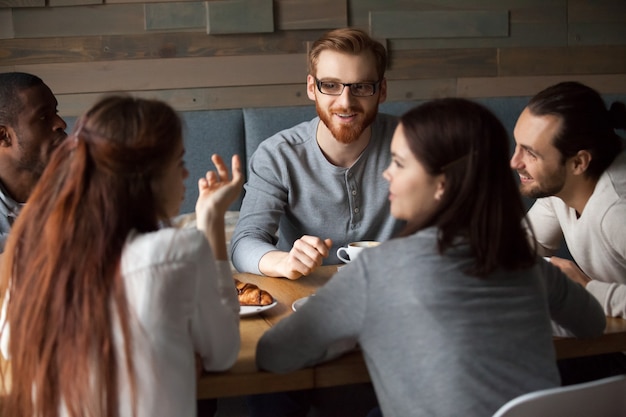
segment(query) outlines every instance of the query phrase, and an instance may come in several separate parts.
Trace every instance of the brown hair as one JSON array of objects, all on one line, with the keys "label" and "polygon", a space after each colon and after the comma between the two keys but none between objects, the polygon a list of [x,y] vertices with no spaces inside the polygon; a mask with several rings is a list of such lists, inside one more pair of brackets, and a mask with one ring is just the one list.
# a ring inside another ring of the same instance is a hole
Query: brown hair
[{"label": "brown hair", "polygon": [[553,145],[560,151],[563,160],[573,156],[580,150],[586,150],[591,153],[592,158],[585,174],[592,178],[598,178],[612,162],[622,149],[622,142],[614,129],[626,129],[626,110],[622,102],[614,102],[609,111],[598,91],[577,82],[570,81],[556,84],[541,91],[531,99],[528,105],[529,111],[535,116],[553,115],[561,119],[561,128],[559,132],[553,139]]},{"label": "brown hair", "polygon": [[[410,149],[430,175],[445,174],[445,190],[437,213],[430,223],[439,229],[438,244],[440,253],[455,245],[459,238],[468,243],[475,259],[474,266],[466,272],[478,276],[485,276],[497,268],[516,269],[532,265],[535,261],[535,251],[528,242],[526,233],[522,225],[525,217],[525,208],[508,163],[509,157],[508,135],[500,121],[488,109],[477,103],[458,98],[446,98],[427,102],[405,113],[400,120]],[[407,234],[416,231],[407,229]]]},{"label": "brown hair", "polygon": [[[9,238],[0,276],[2,293],[10,292],[6,321],[10,326],[9,349],[11,356],[11,391],[3,400],[0,414],[13,417],[57,416],[62,403],[70,416],[119,416],[118,369],[127,369],[134,400],[136,396],[129,322],[131,318],[120,273],[120,260],[127,236],[132,229],[142,232],[156,230],[165,215],[164,208],[158,206],[151,182],[174,156],[172,150],[177,140],[182,140],[181,121],[175,112],[163,102],[114,95],[100,100],[78,121],[74,132],[56,151],[23,211],[18,218]],[[113,327],[117,322],[124,341],[125,368],[114,347]]]},{"label": "brown hair", "polygon": [[328,32],[320,38],[314,42],[308,56],[308,70],[311,75],[316,76],[317,65],[321,52],[325,50],[330,50],[343,53],[355,55],[359,55],[367,52],[371,52],[376,62],[378,81],[383,80],[387,64],[387,55],[385,47],[380,43],[371,38],[368,34],[361,30],[352,28],[343,28]]}]

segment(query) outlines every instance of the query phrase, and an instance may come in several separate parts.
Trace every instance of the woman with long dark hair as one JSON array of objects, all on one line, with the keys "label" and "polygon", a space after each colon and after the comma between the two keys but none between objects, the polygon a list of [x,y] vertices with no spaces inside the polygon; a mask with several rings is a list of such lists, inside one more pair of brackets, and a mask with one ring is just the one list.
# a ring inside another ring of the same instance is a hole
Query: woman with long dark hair
[{"label": "woman with long dark hair", "polygon": [[10,360],[11,372],[0,407],[0,415],[19,417],[48,416],[91,417],[144,416],[196,416],[195,352],[206,370],[225,370],[235,362],[239,348],[239,306],[225,247],[224,214],[230,203],[238,196],[243,182],[239,158],[234,156],[232,180],[220,156],[212,157],[217,169],[198,181],[199,195],[196,210],[198,228],[179,229],[168,226],[170,218],[177,214],[185,192],[184,181],[189,174],[183,162],[184,149],[180,117],[164,102],[120,96],[102,98],[77,121],[74,132],[58,148],[12,230],[3,259],[1,278],[3,302],[2,351]]},{"label": "woman with long dark hair", "polygon": [[597,336],[604,330],[605,318],[601,307],[588,293],[535,254],[523,228],[525,210],[508,163],[508,137],[505,129],[495,116],[479,104],[464,99],[450,98],[428,102],[404,114],[391,142],[391,162],[383,176],[389,183],[390,214],[408,223],[403,235],[363,252],[357,259],[345,266],[298,311],[268,331],[257,345],[257,363],[261,368],[276,372],[287,372],[323,361],[338,353],[337,348],[359,342],[384,416],[389,417],[426,416],[490,416],[507,401],[525,392],[559,385],[551,328],[551,318],[578,336]]}]

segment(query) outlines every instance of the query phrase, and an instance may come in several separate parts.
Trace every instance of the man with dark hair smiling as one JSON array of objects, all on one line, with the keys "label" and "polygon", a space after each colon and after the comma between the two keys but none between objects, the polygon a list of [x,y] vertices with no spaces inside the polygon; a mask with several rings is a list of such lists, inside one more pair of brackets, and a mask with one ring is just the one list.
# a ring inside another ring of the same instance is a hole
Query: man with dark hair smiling
[{"label": "man with dark hair smiling", "polygon": [[43,172],[53,151],[66,137],[66,123],[57,113],[57,101],[50,89],[39,77],[27,73],[12,72],[0,74],[0,253],[4,250],[5,243],[13,223]]},{"label": "man with dark hair smiling", "polygon": [[[517,145],[510,166],[517,171],[521,180],[520,190],[523,195],[538,199],[527,214],[540,252],[545,256],[554,255],[564,238],[573,261],[553,256],[551,262],[562,270],[567,276],[587,289],[602,305],[607,316],[626,317],[626,234],[624,228],[626,217],[626,153],[622,151],[624,143],[614,130],[626,128],[626,111],[623,103],[614,101],[608,110],[600,94],[588,86],[575,82],[563,82],[547,88],[533,97],[517,121],[514,132]],[[620,353],[563,361],[559,364],[564,385],[626,372],[626,357]]]}]

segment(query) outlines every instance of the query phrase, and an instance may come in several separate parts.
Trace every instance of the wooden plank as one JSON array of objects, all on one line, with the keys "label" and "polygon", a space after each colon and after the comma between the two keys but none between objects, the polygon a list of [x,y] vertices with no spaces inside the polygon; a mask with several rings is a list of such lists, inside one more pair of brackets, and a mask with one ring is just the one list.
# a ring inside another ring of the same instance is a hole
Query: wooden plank
[{"label": "wooden plank", "polygon": [[574,76],[568,75],[538,76],[500,77],[459,78],[457,82],[457,95],[464,97],[495,97],[518,96],[531,96],[543,89],[551,85],[564,81],[578,81],[588,85],[602,93],[626,93],[626,74],[603,74],[601,75],[578,75]]},{"label": "wooden plank", "polygon": [[619,46],[588,46],[545,48],[505,48],[500,51],[499,58],[499,75],[504,76],[554,75],[565,74],[613,74],[626,73],[626,45]]},{"label": "wooden plank", "polygon": [[177,58],[125,61],[40,64],[14,66],[17,70],[35,74],[43,78],[55,93],[84,93],[185,88],[288,84],[303,82],[306,76],[306,57],[303,53],[282,55],[242,56],[197,58]]},{"label": "wooden plank", "polygon": [[616,23],[621,23],[626,22],[626,2],[619,0],[568,0],[568,19],[570,23],[599,22],[607,23],[611,22]]},{"label": "wooden plank", "polygon": [[207,3],[207,34],[213,34],[256,33],[265,33],[274,31],[273,5],[273,0],[229,0],[225,1],[217,1]]},{"label": "wooden plank", "polygon": [[384,11],[451,11],[470,10],[503,11],[509,10],[509,19],[510,33],[508,37],[490,37],[435,39],[389,39],[395,48],[404,49],[501,47],[508,46],[548,46],[567,45],[567,0],[475,0],[471,2],[461,2],[457,0],[419,1],[412,0],[351,0],[349,4],[350,25],[369,29],[369,12]]},{"label": "wooden plank", "polygon": [[568,41],[570,45],[622,45],[626,43],[626,21],[618,23],[605,23],[601,22],[595,23],[570,23],[568,30]]},{"label": "wooden plank", "polygon": [[206,9],[205,2],[184,2],[182,3],[167,3],[145,4],[146,30],[191,29],[206,28]]},{"label": "wooden plank", "polygon": [[0,0],[0,8],[13,8],[34,7],[45,7],[45,0]]},{"label": "wooden plank", "polygon": [[144,17],[143,4],[123,4],[121,5],[112,5],[65,7],[55,8],[51,7],[32,9],[13,9],[15,36],[21,38],[40,38],[74,36],[97,36],[111,34],[128,34],[144,32]]},{"label": "wooden plank", "polygon": [[76,6],[87,5],[96,5],[103,4],[105,0],[48,0],[47,6],[54,7]]},{"label": "wooden plank", "polygon": [[[179,111],[191,111],[225,109],[232,109],[246,107],[268,107],[303,106],[312,104],[306,94],[306,85],[303,79],[302,83],[265,86],[245,86],[155,90],[143,91],[135,91],[129,90],[124,92],[138,97],[159,99],[167,102]],[[78,116],[105,93],[58,94],[54,91],[59,103],[59,112],[61,116]]]},{"label": "wooden plank", "polygon": [[387,74],[387,79],[416,79],[450,77],[497,76],[497,51],[493,49],[482,48],[478,49],[469,49],[444,49],[438,50],[432,49],[396,51],[391,53],[389,67]]},{"label": "wooden plank", "polygon": [[0,42],[1,65],[19,65],[41,63],[84,62],[126,60],[154,58],[228,56],[251,55],[299,54],[307,52],[307,44],[321,35],[324,30],[312,30],[310,31],[280,31],[268,34],[207,36],[204,32],[149,33],[132,35],[125,35],[13,39]]},{"label": "wooden plank", "polygon": [[456,93],[456,78],[435,78],[424,80],[388,80],[387,97],[387,102],[406,101],[437,98],[452,96]]},{"label": "wooden plank", "polygon": [[469,10],[461,11],[414,11],[400,10],[398,11],[380,11],[370,12],[370,34],[375,37],[392,38],[445,38],[490,37],[509,37],[509,10],[501,10],[497,11],[483,10],[473,11]]},{"label": "wooden plank", "polygon": [[[0,39],[8,39],[13,38],[14,34],[13,26],[12,11],[11,9],[0,9]],[[3,60],[4,62],[4,57],[0,49],[0,56],[3,56]]]},{"label": "wooden plank", "polygon": [[325,29],[330,29],[348,26],[347,0],[276,0],[276,29],[281,30]]}]

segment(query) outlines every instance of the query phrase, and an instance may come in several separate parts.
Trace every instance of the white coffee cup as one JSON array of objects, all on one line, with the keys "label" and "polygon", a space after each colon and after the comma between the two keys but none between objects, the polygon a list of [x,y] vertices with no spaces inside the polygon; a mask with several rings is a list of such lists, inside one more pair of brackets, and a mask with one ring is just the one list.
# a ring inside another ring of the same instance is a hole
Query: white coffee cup
[{"label": "white coffee cup", "polygon": [[[381,242],[373,241],[359,241],[355,242],[352,242],[345,246],[338,248],[336,253],[338,258],[344,262],[348,263],[358,257],[362,250],[373,247],[378,246]],[[345,252],[345,256],[343,256],[341,255]],[[347,258],[345,257],[347,254]]]}]

